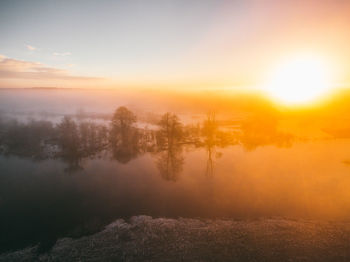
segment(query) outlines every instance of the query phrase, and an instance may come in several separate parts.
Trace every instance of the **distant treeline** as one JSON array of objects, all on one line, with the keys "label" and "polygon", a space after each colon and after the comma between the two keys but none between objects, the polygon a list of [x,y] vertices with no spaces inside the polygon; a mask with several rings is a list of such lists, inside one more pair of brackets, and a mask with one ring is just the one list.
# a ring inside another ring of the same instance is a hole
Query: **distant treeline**
[{"label": "distant treeline", "polygon": [[81,161],[85,158],[104,157],[108,156],[122,163],[127,163],[131,160],[145,153],[151,153],[155,158],[161,174],[165,179],[176,180],[177,176],[181,171],[184,160],[182,153],[184,147],[191,148],[204,148],[208,153],[207,173],[212,174],[211,166],[212,156],[215,149],[233,145],[241,144],[249,151],[261,145],[273,144],[279,146],[289,146],[294,138],[290,135],[282,133],[277,130],[277,123],[274,119],[260,118],[254,118],[241,121],[238,128],[234,129],[223,128],[219,126],[214,113],[207,114],[207,118],[202,123],[183,125],[176,114],[166,113],[157,121],[156,128],[138,127],[136,115],[125,107],[119,107],[114,113],[108,124],[99,124],[95,122],[78,120],[66,116],[56,125],[49,121],[32,120],[27,123],[21,123],[15,120],[0,122],[0,152],[4,155],[16,155],[22,157],[27,157],[37,160],[42,160],[50,158],[59,158],[68,164],[66,171],[75,171],[81,169]]}]

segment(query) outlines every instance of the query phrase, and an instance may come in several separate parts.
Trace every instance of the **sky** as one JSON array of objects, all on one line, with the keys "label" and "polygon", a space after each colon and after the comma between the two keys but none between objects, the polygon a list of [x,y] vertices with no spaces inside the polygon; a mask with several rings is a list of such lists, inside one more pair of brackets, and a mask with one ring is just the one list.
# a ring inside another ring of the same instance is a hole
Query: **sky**
[{"label": "sky", "polygon": [[94,1],[88,0],[0,0],[0,87],[93,87],[100,88],[123,87],[152,87],[188,89],[197,88],[229,88],[248,89],[261,83],[269,70],[285,58],[300,53],[310,53],[323,58],[331,64],[336,76],[334,81],[340,85],[348,85],[350,72],[350,1],[344,0],[287,0],[283,1],[263,0],[232,1],[216,0],[179,0],[175,1],[163,0]]}]

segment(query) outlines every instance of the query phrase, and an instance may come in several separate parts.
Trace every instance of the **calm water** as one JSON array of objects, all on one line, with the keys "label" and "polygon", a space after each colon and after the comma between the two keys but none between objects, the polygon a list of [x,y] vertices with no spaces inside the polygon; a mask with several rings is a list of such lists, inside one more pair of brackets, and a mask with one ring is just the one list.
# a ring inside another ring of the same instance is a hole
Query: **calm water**
[{"label": "calm water", "polygon": [[249,151],[240,145],[233,145],[223,148],[217,147],[207,148],[183,147],[175,152],[164,151],[155,153],[145,153],[124,164],[114,159],[107,152],[96,157],[83,159],[73,171],[69,163],[59,159],[33,160],[16,156],[0,156],[0,203],[1,251],[23,247],[37,242],[52,243],[59,237],[68,236],[76,236],[97,231],[110,222],[118,218],[144,214],[156,217],[215,217],[252,218],[272,216],[283,216],[295,218],[334,219],[350,219],[350,166],[347,161],[350,157],[350,139],[334,139],[308,142],[297,142],[286,148],[280,148],[273,145],[261,146]]},{"label": "calm water", "polygon": [[[334,220],[349,220],[350,213],[350,139],[339,139],[339,137],[350,137],[350,128],[347,120],[341,121],[340,129],[331,122],[322,120],[322,125],[311,125],[316,121],[302,120],[296,123],[289,119],[285,123],[271,111],[248,111],[241,109],[229,110],[226,115],[217,121],[214,115],[204,115],[205,110],[186,110],[173,101],[181,110],[181,116],[162,114],[172,110],[168,102],[162,99],[148,100],[114,92],[45,90],[17,91],[1,90],[0,102],[0,252],[22,248],[40,243],[43,249],[47,249],[60,237],[75,237],[99,231],[107,224],[119,218],[127,219],[134,215],[149,215],[155,217],[189,217],[249,219],[274,216]],[[131,111],[120,107],[114,111],[120,104],[130,104]],[[121,124],[121,119],[128,119],[128,124]],[[253,112],[256,116],[249,119]],[[20,122],[12,121],[14,117]]]}]

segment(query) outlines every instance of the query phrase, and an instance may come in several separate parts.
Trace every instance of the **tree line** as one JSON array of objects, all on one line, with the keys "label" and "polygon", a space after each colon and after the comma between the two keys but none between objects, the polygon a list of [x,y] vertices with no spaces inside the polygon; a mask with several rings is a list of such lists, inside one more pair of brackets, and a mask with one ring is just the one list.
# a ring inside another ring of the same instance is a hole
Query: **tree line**
[{"label": "tree line", "polygon": [[150,153],[154,156],[159,171],[163,178],[175,181],[181,172],[184,161],[183,148],[204,148],[208,154],[207,169],[206,173],[209,177],[213,172],[213,157],[220,157],[215,148],[221,148],[231,145],[242,144],[246,149],[251,150],[261,145],[274,144],[281,146],[289,145],[293,139],[291,135],[278,132],[276,122],[271,121],[267,123],[266,119],[256,119],[242,121],[239,126],[239,130],[225,130],[220,127],[213,112],[207,114],[207,118],[201,123],[184,125],[177,115],[169,112],[162,115],[157,123],[156,128],[139,127],[136,115],[126,107],[122,106],[116,109],[109,123],[100,123],[85,121],[77,121],[70,117],[66,116],[57,124],[47,121],[32,120],[27,123],[21,123],[17,121],[0,121],[0,153],[4,155],[16,155],[22,157],[29,157],[35,160],[41,160],[51,158],[58,158],[67,163],[66,171],[71,172],[81,169],[81,161],[86,158],[103,157],[107,154],[120,163],[127,163],[131,160],[145,153]]}]

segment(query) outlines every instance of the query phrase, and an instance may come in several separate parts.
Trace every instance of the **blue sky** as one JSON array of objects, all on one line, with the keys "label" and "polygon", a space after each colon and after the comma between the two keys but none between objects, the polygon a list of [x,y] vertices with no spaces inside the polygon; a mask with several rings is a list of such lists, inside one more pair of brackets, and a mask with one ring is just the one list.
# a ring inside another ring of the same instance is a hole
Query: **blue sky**
[{"label": "blue sky", "polygon": [[[136,73],[144,67],[161,65],[166,62],[176,62],[179,58],[205,31],[212,19],[219,2],[211,1],[197,1],[190,4],[190,1],[146,1],[122,1],[81,1],[77,0],[69,1],[52,1],[48,0],[32,1],[13,1],[1,2],[0,31],[2,36],[1,53],[13,58],[27,60],[36,60],[52,66],[64,66],[68,64],[76,65],[76,72],[101,75],[118,74],[118,71],[131,71]],[[27,50],[26,45],[32,46],[36,50]],[[52,55],[55,53],[68,54],[64,56]]]}]

